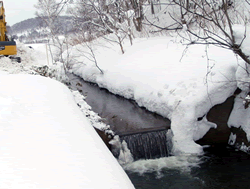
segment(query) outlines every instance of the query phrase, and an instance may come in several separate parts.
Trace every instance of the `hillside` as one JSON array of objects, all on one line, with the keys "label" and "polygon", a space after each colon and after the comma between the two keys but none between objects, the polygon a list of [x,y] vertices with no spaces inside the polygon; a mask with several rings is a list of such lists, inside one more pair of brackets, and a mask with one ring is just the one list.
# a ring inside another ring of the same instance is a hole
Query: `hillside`
[{"label": "hillside", "polygon": [[[37,18],[31,18],[12,25],[8,31],[8,34],[19,40],[24,43],[26,43],[43,42],[47,37],[49,33],[48,29],[45,24],[41,18],[35,17]],[[56,23],[57,30],[57,34],[63,34],[71,32],[73,27],[71,19],[71,17],[65,16],[61,16]]]},{"label": "hillside", "polygon": [[41,18],[35,17],[37,18],[31,18],[20,22],[15,24],[12,26],[11,27],[11,33],[14,34],[18,34],[24,32],[28,30],[30,30],[40,27],[45,27],[45,26],[42,21]]}]

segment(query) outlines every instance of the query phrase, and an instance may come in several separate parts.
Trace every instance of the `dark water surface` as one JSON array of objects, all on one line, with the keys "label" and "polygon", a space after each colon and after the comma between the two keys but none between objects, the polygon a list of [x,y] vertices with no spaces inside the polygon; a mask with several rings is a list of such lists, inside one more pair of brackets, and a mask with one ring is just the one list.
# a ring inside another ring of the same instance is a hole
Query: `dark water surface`
[{"label": "dark water surface", "polygon": [[205,155],[202,158],[201,156],[202,162],[198,167],[193,167],[189,173],[182,172],[182,171],[167,169],[166,168],[162,170],[160,179],[158,176],[158,173],[146,173],[141,175],[127,171],[127,173],[134,185],[136,189],[202,189],[246,189],[250,188],[250,156],[243,152],[236,151],[230,147],[220,146],[221,147],[208,148]]},{"label": "dark water surface", "polygon": [[110,125],[112,130],[119,134],[135,133],[149,130],[166,129],[170,128],[170,120],[152,112],[148,111],[144,108],[139,107],[134,101],[126,99],[117,95],[111,93],[105,89],[101,89],[95,84],[86,82],[82,79],[72,74],[69,75],[70,80],[71,88],[78,90],[84,95],[86,96],[86,102],[91,106],[93,111],[97,113],[103,120],[106,124]]}]

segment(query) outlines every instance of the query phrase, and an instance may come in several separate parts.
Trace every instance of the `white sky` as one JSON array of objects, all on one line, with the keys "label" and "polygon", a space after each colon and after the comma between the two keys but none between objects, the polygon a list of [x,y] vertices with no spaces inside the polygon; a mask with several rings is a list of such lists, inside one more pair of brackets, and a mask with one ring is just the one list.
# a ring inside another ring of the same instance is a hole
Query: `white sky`
[{"label": "white sky", "polygon": [[3,0],[5,10],[6,20],[7,24],[11,26],[16,23],[27,19],[35,17],[36,8],[34,6],[37,2],[37,0],[27,0],[23,1],[19,0]]}]

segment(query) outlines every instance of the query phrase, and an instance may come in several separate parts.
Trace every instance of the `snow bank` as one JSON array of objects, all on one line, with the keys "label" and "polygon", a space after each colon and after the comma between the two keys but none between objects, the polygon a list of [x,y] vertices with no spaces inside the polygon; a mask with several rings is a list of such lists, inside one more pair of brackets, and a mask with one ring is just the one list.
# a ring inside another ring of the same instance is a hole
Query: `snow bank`
[{"label": "snow bank", "polygon": [[[25,45],[21,43],[17,42],[17,51],[18,49],[17,56],[20,57],[21,57],[22,62],[20,63],[18,63],[14,60],[12,60],[7,57],[1,57],[0,62],[0,67],[1,71],[5,71],[12,74],[26,73],[29,74],[36,74],[36,73],[33,68],[33,67],[47,65],[46,58],[44,52],[35,50],[36,49],[30,48],[29,49],[29,45]],[[43,47],[45,45],[43,44],[39,44],[38,47],[39,48]]]},{"label": "snow bank", "polygon": [[250,141],[250,112],[249,108],[245,108],[244,99],[245,99],[247,95],[245,91],[242,91],[235,99],[234,106],[231,114],[230,115],[228,122],[228,126],[231,127],[238,127],[236,128],[242,127],[242,129],[246,132],[248,141]]},{"label": "snow bank", "polygon": [[[244,62],[239,62],[239,64],[236,73],[236,77],[237,85],[242,91],[235,99],[234,106],[231,114],[228,121],[228,126],[231,127],[235,127],[240,128],[240,127],[245,131],[247,136],[247,140],[250,141],[250,124],[249,120],[250,116],[249,104],[250,80],[250,65]],[[241,49],[246,56],[250,56],[250,41],[249,26],[238,25],[234,25],[233,27],[234,35],[236,42],[236,44],[240,45]],[[250,148],[243,145],[245,144],[240,144],[244,151],[246,151],[245,149]]]},{"label": "snow bank", "polygon": [[87,118],[88,116],[88,119],[93,127],[94,127],[100,130],[105,131],[105,133],[107,133],[113,136],[114,135],[113,131],[110,130],[110,126],[108,125],[107,125],[101,121],[102,119],[97,113],[93,112],[91,107],[86,103],[85,98],[79,91],[72,91],[74,98],[80,109]]},{"label": "snow bank", "polygon": [[[139,105],[145,107],[149,110],[169,118],[172,122],[171,126],[174,136],[173,141],[175,154],[183,152],[188,153],[202,153],[202,148],[194,142],[202,137],[212,127],[216,127],[216,125],[207,121],[206,114],[210,109],[214,105],[225,101],[228,97],[232,95],[236,88],[235,75],[238,64],[238,60],[231,51],[211,46],[204,46],[200,45],[190,46],[188,48],[180,42],[181,40],[177,38],[165,37],[156,37],[158,38],[140,39],[134,41],[134,45],[130,47],[126,42],[124,45],[126,53],[123,55],[119,52],[119,48],[113,46],[109,44],[102,45],[102,41],[94,41],[100,45],[93,48],[98,65],[103,70],[104,74],[99,71],[94,63],[89,58],[83,57],[79,58],[79,63],[74,65],[72,71],[84,79],[98,84],[99,86],[107,89],[113,93],[135,100]],[[88,51],[87,48],[76,46],[74,52],[75,55]],[[203,118],[200,122],[196,118]]]},{"label": "snow bank", "polygon": [[[250,30],[249,26],[238,25],[234,25],[233,28],[236,44],[240,45],[240,47],[242,51],[245,55],[249,57],[250,55],[250,37],[249,30]],[[250,89],[250,76],[249,78],[250,65],[244,62],[240,62],[238,67],[236,75],[237,82],[237,86],[243,91],[247,91],[247,93]]]},{"label": "snow bank", "polygon": [[0,188],[16,189],[25,188],[58,188],[62,189],[105,188],[122,188],[126,189],[130,188],[134,188],[127,176],[116,160],[110,152],[77,106],[71,93],[66,86],[56,81],[44,77],[19,74],[17,75],[9,75],[0,73],[0,79],[0,164],[1,169],[0,174],[1,181]]}]

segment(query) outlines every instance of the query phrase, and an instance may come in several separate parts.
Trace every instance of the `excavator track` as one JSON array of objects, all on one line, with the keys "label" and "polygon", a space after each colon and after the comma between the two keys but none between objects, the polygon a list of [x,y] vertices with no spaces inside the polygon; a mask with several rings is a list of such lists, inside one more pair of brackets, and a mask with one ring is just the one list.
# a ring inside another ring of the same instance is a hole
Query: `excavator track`
[{"label": "excavator track", "polygon": [[9,56],[10,59],[16,61],[16,62],[21,63],[21,57],[11,56]]}]

